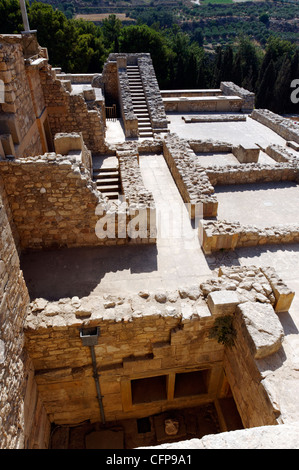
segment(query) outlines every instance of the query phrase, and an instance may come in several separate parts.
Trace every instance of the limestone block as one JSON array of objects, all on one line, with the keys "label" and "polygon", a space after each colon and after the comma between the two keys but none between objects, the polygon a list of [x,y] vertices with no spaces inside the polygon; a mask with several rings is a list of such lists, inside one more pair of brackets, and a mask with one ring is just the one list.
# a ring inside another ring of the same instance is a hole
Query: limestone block
[{"label": "limestone block", "polygon": [[62,133],[56,134],[54,140],[55,152],[58,154],[63,155],[67,155],[69,151],[74,150],[82,150],[83,148],[83,141],[82,136],[80,133],[76,133],[72,132],[74,133]]},{"label": "limestone block", "polygon": [[212,314],[233,314],[236,310],[238,303],[239,305],[239,300],[238,296],[235,291],[225,290],[220,290],[212,292],[208,295],[207,300],[208,306]]},{"label": "limestone block", "polygon": [[258,161],[260,149],[257,145],[253,144],[252,143],[249,147],[243,144],[236,147],[234,147],[232,152],[236,157],[240,163],[257,163]]},{"label": "limestone block", "polygon": [[295,292],[290,289],[284,282],[282,279],[280,279],[274,269],[270,267],[262,268],[264,274],[266,277],[272,289],[275,299],[275,303],[274,308],[276,312],[285,312],[289,310],[295,295]]},{"label": "limestone block", "polygon": [[255,359],[260,359],[268,356],[276,352],[280,349],[284,335],[282,326],[273,308],[270,304],[263,304],[256,302],[246,302],[239,305],[237,311],[241,316],[244,323],[243,323],[247,332],[247,339],[251,350]]},{"label": "limestone block", "polygon": [[299,143],[293,142],[295,141],[288,141],[287,140],[286,145],[292,148],[297,151],[299,151]]}]

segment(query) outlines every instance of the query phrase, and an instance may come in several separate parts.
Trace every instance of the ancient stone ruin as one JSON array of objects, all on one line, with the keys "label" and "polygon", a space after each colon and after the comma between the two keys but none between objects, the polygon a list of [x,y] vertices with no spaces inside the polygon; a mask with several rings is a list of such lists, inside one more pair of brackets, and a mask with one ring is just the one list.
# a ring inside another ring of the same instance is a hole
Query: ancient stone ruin
[{"label": "ancient stone ruin", "polygon": [[148,447],[171,448],[298,448],[299,417],[298,396],[299,254],[298,180],[299,176],[299,127],[294,122],[265,110],[254,109],[254,95],[230,82],[222,82],[217,90],[160,90],[149,54],[110,54],[101,74],[68,74],[50,65],[47,50],[37,43],[35,34],[0,35],[0,77],[6,89],[0,115],[0,449],[112,449]]}]

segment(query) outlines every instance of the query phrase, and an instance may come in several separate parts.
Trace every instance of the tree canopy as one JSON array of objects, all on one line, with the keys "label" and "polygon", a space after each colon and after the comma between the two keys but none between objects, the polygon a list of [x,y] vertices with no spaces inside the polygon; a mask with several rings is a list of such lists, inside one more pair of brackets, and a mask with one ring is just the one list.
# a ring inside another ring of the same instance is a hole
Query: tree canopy
[{"label": "tree canopy", "polygon": [[[203,48],[203,29],[198,25],[190,32],[184,31],[170,20],[170,16],[157,15],[157,21],[151,26],[144,24],[125,26],[113,14],[99,25],[87,21],[68,18],[60,11],[47,4],[34,1],[31,5],[27,4],[30,27],[36,29],[39,43],[48,49],[50,63],[54,66],[62,68],[65,73],[100,73],[110,52],[147,52],[151,54],[158,81],[161,89],[190,88],[218,88],[221,81],[231,81],[256,93],[256,106],[266,108],[278,113],[298,113],[297,105],[291,102],[291,82],[299,77],[299,48],[293,43],[270,35],[265,51],[245,35],[237,36],[233,45],[218,46],[215,52],[209,52]],[[5,33],[20,33],[23,28],[19,4],[19,0],[0,0],[0,32]],[[163,17],[166,27],[160,29],[156,27]],[[259,20],[264,23],[268,18],[264,17]]]}]

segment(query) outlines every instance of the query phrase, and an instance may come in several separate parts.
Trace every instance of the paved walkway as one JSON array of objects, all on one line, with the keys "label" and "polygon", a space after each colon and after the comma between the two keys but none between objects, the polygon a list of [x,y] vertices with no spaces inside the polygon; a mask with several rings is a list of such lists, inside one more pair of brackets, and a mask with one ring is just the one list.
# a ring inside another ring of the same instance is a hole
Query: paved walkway
[{"label": "paved walkway", "polygon": [[163,155],[140,156],[140,164],[145,186],[153,193],[157,209],[157,216],[159,228],[157,245],[143,245],[79,248],[23,254],[22,259],[22,266],[31,298],[42,297],[51,300],[55,300],[65,297],[96,295],[108,293],[120,293],[136,292],[146,289],[154,292],[159,289],[174,290],[181,286],[196,284],[211,276],[211,271],[203,254],[197,236],[197,230],[193,229],[187,211],[165,161]]}]

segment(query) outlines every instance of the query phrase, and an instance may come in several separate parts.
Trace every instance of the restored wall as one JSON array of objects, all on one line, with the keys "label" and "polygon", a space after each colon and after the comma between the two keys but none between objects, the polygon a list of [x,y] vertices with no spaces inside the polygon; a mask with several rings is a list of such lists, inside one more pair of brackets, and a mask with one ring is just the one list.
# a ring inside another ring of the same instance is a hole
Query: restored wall
[{"label": "restored wall", "polygon": [[40,78],[47,110],[52,137],[57,133],[82,132],[85,143],[89,150],[95,152],[106,151],[105,138],[105,116],[102,115],[103,109],[100,112],[99,108],[89,110],[82,94],[76,94],[65,89],[62,81],[55,77],[55,73],[47,63],[40,68]]},{"label": "restored wall", "polygon": [[[208,338],[209,328],[213,321],[206,305],[199,299],[192,308],[188,303],[188,298],[181,300],[177,292],[155,297],[144,292],[131,298],[123,298],[110,296],[105,298],[93,297],[46,304],[38,300],[32,304],[32,312],[27,319],[26,328],[27,348],[36,368],[36,378],[41,396],[51,420],[56,423],[75,423],[88,419],[100,421],[99,410],[92,373],[91,360],[89,348],[82,345],[79,335],[79,328],[83,326],[100,326],[100,336],[95,350],[106,421],[110,420],[146,416],[168,409],[193,405],[210,401],[216,396],[222,370],[223,346]],[[174,373],[202,369],[210,369],[209,391],[198,396],[173,398]],[[167,397],[161,400],[139,404],[132,403],[130,379],[163,375],[167,375]],[[190,318],[193,310],[194,318]]]},{"label": "restored wall", "polygon": [[246,113],[250,113],[254,109],[255,99],[255,94],[241,87],[240,87],[232,82],[221,82],[220,84],[220,88],[225,96],[237,96],[241,98],[242,100],[242,111]]},{"label": "restored wall", "polygon": [[[273,273],[265,273],[255,267],[239,268],[219,272],[219,277],[208,280],[199,286],[188,286],[172,292],[161,291],[154,293],[144,291],[128,296],[111,295],[67,298],[54,302],[38,299],[32,302],[25,326],[26,346],[35,366],[38,389],[51,421],[57,424],[74,424],[89,419],[93,422],[100,421],[100,413],[93,376],[90,349],[81,342],[80,328],[99,327],[100,333],[94,347],[106,421],[151,415],[168,409],[188,407],[213,401],[222,394],[224,367],[243,422],[250,426],[275,423],[278,412],[264,391],[256,361],[261,357],[268,357],[280,348],[283,335],[282,328],[273,307],[277,306],[274,290]],[[163,397],[136,403],[132,400],[132,380],[161,376],[166,375],[165,393]],[[199,393],[175,395],[176,373],[206,370],[206,388]],[[230,351],[210,335],[215,319],[225,315],[233,315],[237,332],[235,344]],[[252,330],[249,325],[255,324],[255,310],[263,320],[260,329]],[[244,376],[240,380],[244,357],[246,361]],[[255,380],[248,384],[252,372]],[[257,381],[259,394],[255,395]],[[231,363],[226,359],[232,354]],[[246,318],[251,318],[251,323],[247,323]],[[266,342],[263,335],[266,330]]]},{"label": "restored wall", "polygon": [[104,206],[104,201],[100,194],[96,191],[87,171],[83,166],[78,163],[76,157],[64,157],[53,154],[45,154],[44,156],[18,160],[11,162],[4,161],[0,162],[0,172],[3,178],[13,216],[20,238],[21,248],[40,248],[68,246],[80,246],[96,244],[104,244],[106,240],[100,240],[95,233],[96,224],[99,219],[95,212],[98,204]]},{"label": "restored wall", "polygon": [[0,223],[1,227],[0,242],[0,376],[0,448],[5,449],[38,448],[47,448],[49,439],[50,425],[41,402],[38,396],[32,365],[24,349],[24,335],[23,328],[29,302],[29,296],[20,267],[19,258],[10,225],[10,216],[5,193],[3,189],[2,181],[0,181]]},{"label": "restored wall", "polygon": [[[151,228],[155,230],[155,213],[152,196],[144,188],[137,160],[129,159],[126,166],[122,165],[122,178],[124,182],[127,178],[130,182],[124,187],[126,202],[121,206],[117,207],[102,196],[96,188],[96,184],[90,179],[90,173],[78,159],[76,155],[61,156],[54,153],[49,153],[42,156],[11,161],[0,161],[0,168],[13,217],[20,239],[20,249],[33,249],[104,245],[131,243],[148,243],[156,241],[148,227],[142,232],[143,226],[138,230],[138,214],[135,210],[140,210],[142,217],[147,216],[146,223],[152,222]],[[132,177],[132,171],[136,177]]]},{"label": "restored wall", "polygon": [[0,134],[11,134],[14,146],[13,152],[18,156],[25,156],[34,155],[43,151],[40,139],[40,135],[36,119],[36,115],[33,102],[25,66],[22,41],[22,37],[18,34],[13,36],[0,36],[0,42],[2,46],[0,53],[0,60],[1,64],[0,75],[0,79],[5,83],[5,103],[0,104],[1,109],[0,122]]}]

